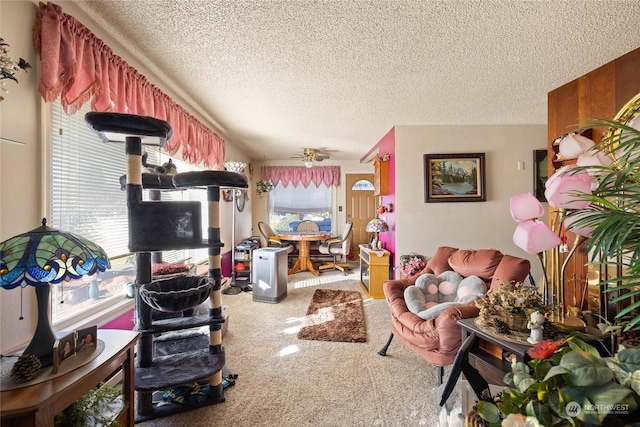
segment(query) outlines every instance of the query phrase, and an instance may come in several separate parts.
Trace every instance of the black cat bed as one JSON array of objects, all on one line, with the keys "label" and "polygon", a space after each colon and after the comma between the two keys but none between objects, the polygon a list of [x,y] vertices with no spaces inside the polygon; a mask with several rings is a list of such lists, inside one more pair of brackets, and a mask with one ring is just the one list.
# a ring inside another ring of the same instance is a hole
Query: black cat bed
[{"label": "black cat bed", "polygon": [[194,308],[204,302],[209,296],[214,283],[210,281],[204,276],[180,276],[171,278],[154,280],[150,283],[140,286],[140,296],[146,304],[159,311],[176,313]]}]

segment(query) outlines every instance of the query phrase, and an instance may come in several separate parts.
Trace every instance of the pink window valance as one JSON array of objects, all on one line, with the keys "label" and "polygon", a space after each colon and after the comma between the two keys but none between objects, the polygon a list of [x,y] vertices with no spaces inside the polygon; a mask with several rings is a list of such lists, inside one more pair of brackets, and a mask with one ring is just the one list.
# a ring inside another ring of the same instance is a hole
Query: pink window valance
[{"label": "pink window valance", "polygon": [[306,189],[312,181],[317,188],[322,183],[328,186],[338,186],[340,183],[340,166],[312,167],[313,168],[300,167],[290,167],[264,166],[261,170],[262,180],[272,180],[274,186],[281,182],[286,188],[291,182],[295,188],[300,182]]},{"label": "pink window valance", "polygon": [[62,106],[68,114],[74,114],[85,102],[90,101],[93,111],[107,111],[152,116],[169,122],[173,130],[173,136],[164,148],[173,156],[181,147],[183,157],[194,164],[202,163],[208,167],[223,169],[225,142],[218,135],[173,100],[117,55],[100,39],[73,17],[62,12],[60,7],[52,3],[40,3],[33,29],[34,46],[41,58],[41,76],[39,91],[45,102],[52,102],[60,96]]}]

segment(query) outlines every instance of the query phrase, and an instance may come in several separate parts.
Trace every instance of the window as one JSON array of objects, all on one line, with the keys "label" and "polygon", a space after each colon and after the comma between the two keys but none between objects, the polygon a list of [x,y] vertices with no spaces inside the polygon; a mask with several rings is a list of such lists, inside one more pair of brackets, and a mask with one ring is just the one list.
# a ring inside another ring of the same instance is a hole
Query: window
[{"label": "window", "polygon": [[[88,102],[74,115],[65,114],[60,103],[57,101],[51,104],[51,129],[50,164],[51,178],[49,192],[50,213],[49,225],[84,237],[100,245],[111,259],[112,268],[102,273],[52,286],[52,312],[54,322],[94,306],[122,301],[127,284],[135,280],[135,257],[128,252],[128,224],[125,192],[121,189],[120,180],[126,173],[126,158],[124,145],[103,143],[84,121],[84,115],[91,109]],[[206,191],[198,190],[161,192],[161,200],[196,200],[202,202],[203,218],[207,217]],[[162,252],[162,262],[173,262],[189,259],[193,262],[207,258],[206,249]],[[147,163],[160,164],[168,161],[169,157],[158,149],[145,147],[148,154]],[[201,169],[179,160],[172,159],[180,172]],[[143,197],[149,200],[149,190],[145,190]],[[207,224],[203,224],[203,235],[206,235]]]},{"label": "window", "polygon": [[356,191],[373,191],[376,189],[375,188],[372,182],[365,180],[357,180],[353,185],[351,189],[351,190]]},{"label": "window", "polygon": [[318,187],[311,183],[306,189],[301,185],[294,187],[292,184],[285,187],[279,182],[269,194],[269,222],[271,226],[276,233],[294,230],[299,222],[303,220],[312,220],[318,222],[321,230],[331,232],[331,226],[333,206],[332,202],[333,198],[332,187],[322,184]]}]

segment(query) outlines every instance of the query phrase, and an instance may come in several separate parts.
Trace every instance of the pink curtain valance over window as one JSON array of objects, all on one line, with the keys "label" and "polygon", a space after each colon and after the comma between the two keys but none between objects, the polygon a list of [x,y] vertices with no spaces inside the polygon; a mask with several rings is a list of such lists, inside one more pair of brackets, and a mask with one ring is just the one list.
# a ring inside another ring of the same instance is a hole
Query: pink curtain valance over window
[{"label": "pink curtain valance over window", "polygon": [[261,168],[262,180],[271,180],[275,186],[281,182],[286,188],[291,182],[296,188],[300,182],[306,189],[312,181],[317,188],[322,183],[328,186],[338,186],[340,183],[340,166],[312,167],[313,168],[300,167],[285,167],[265,166]]},{"label": "pink curtain valance over window", "polygon": [[109,111],[150,116],[168,121],[173,129],[173,136],[165,147],[169,154],[174,155],[181,146],[183,158],[194,164],[203,162],[206,167],[223,168],[225,143],[219,136],[150,82],[134,68],[129,65],[75,18],[62,12],[60,7],[52,3],[40,3],[33,29],[34,46],[41,59],[41,79],[38,90],[46,102],[52,102],[60,96],[62,106],[68,114],[73,114],[86,102],[90,100],[93,111]]}]

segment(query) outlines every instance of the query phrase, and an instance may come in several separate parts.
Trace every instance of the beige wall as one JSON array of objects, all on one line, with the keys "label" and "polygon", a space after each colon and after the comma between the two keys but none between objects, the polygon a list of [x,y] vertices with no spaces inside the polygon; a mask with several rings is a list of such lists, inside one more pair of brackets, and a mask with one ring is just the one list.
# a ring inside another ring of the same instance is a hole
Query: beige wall
[{"label": "beige wall", "polygon": [[[512,235],[516,225],[509,212],[509,200],[512,195],[533,191],[533,172],[532,167],[533,149],[546,149],[546,126],[396,126],[396,164],[403,166],[397,168],[396,183],[396,206],[395,210],[397,223],[396,240],[397,255],[415,252],[430,256],[438,246],[452,246],[462,248],[495,248],[505,253],[530,259],[534,268],[534,279],[540,277],[541,271],[535,256],[530,256],[513,244]],[[485,152],[487,202],[424,203],[424,154],[472,153]],[[524,162],[524,170],[517,171],[517,161]]]},{"label": "beige wall", "polygon": [[[38,78],[36,54],[32,45],[31,30],[37,6],[29,2],[2,2],[0,4],[0,20],[1,36],[10,46],[10,54],[13,59],[23,58],[35,67],[26,74],[20,73],[17,77],[20,84],[7,80],[2,80],[10,93],[2,93],[5,99],[0,104],[0,137],[21,141],[25,145],[14,145],[4,141],[0,142],[0,242],[15,235],[39,227],[43,213],[41,171],[42,157],[41,153],[40,100],[36,90]],[[0,289],[0,349],[3,353],[21,343],[27,342],[32,336],[36,321],[35,294],[32,287],[27,287],[22,292],[18,289],[8,290]],[[23,300],[23,311],[24,320],[19,320],[21,293]]]}]

